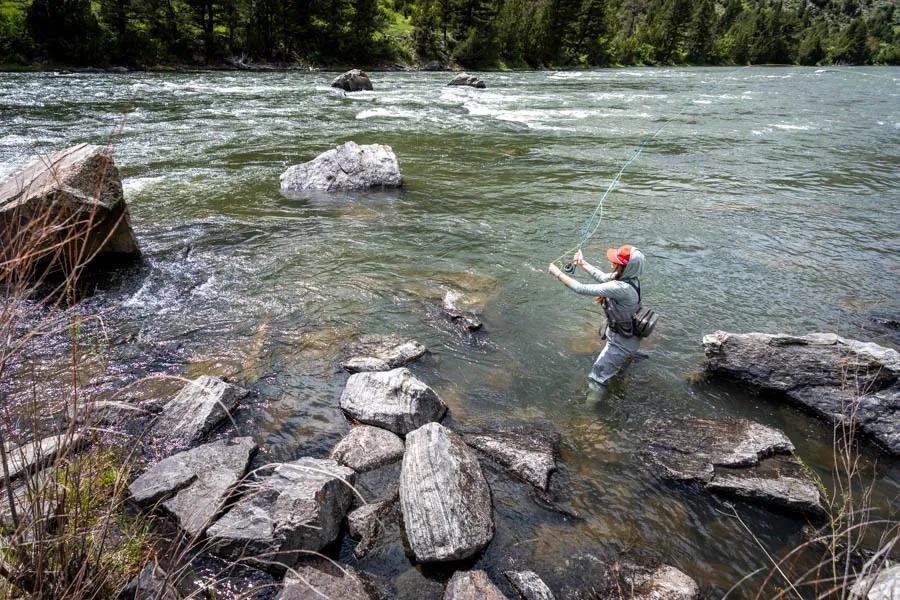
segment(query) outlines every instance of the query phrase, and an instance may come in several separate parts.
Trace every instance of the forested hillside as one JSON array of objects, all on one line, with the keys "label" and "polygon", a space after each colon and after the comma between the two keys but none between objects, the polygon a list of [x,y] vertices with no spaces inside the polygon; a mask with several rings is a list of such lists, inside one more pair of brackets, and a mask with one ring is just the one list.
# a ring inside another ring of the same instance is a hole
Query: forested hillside
[{"label": "forested hillside", "polygon": [[121,65],[144,67],[165,64],[212,65],[239,62],[298,63],[324,66],[354,63],[362,66],[437,62],[473,68],[688,64],[843,63],[847,64],[900,63],[900,10],[893,0],[0,0],[0,62],[10,64]]}]

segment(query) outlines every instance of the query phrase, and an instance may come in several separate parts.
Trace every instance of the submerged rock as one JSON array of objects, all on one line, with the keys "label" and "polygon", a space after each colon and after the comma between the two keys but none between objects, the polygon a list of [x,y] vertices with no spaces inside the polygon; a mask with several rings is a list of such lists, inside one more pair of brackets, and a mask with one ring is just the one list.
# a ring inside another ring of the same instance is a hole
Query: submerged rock
[{"label": "submerged rock", "polygon": [[472,304],[472,300],[454,290],[448,290],[444,295],[442,303],[443,311],[452,322],[457,325],[468,331],[476,331],[482,329],[482,323],[476,311],[462,307]]},{"label": "submerged rock", "polygon": [[429,423],[409,433],[406,439],[407,448],[403,461],[400,485],[400,499],[406,534],[412,551],[418,561],[427,562],[458,560],[471,556],[486,546],[494,536],[493,510],[490,490],[475,456],[458,435],[437,423]]},{"label": "submerged rock", "polygon": [[439,421],[446,414],[447,407],[431,387],[418,379],[406,368],[399,368],[384,372],[370,372],[358,373],[350,376],[340,399],[340,407],[353,418],[363,423],[387,429],[399,435],[404,435],[428,422]]},{"label": "submerged rock", "polygon": [[242,559],[271,572],[280,572],[295,562],[302,551],[318,551],[337,538],[341,523],[352,500],[352,491],[355,475],[352,470],[327,459],[302,458],[292,462],[280,464],[271,475],[260,481],[223,516],[207,530],[208,546],[213,553],[232,560]]},{"label": "submerged rock", "polygon": [[373,86],[370,79],[366,73],[359,69],[352,69],[335,78],[331,83],[331,87],[342,89],[347,92],[366,91],[373,91]]},{"label": "submerged rock", "polygon": [[[627,571],[627,583],[631,583],[634,587],[632,600],[697,600],[700,596],[699,587],[695,581],[677,568],[667,565],[662,565],[655,569],[649,569],[632,565]],[[618,596],[609,596],[610,600]]]},{"label": "submerged rock", "polygon": [[220,440],[166,458],[152,466],[129,486],[129,491],[133,499],[144,507],[152,507],[162,502],[161,506],[174,517],[180,527],[191,537],[198,537],[211,524],[222,509],[234,487],[246,473],[251,459],[258,449],[256,444],[249,436],[226,441]]},{"label": "submerged rock", "polygon": [[738,334],[719,331],[703,337],[708,371],[714,375],[723,375],[742,381],[760,389],[776,392],[830,420],[851,422],[894,454],[900,454],[900,352],[871,343],[866,343],[827,333],[818,333],[802,336],[756,333]]},{"label": "submerged rock", "polygon": [[280,177],[280,188],[283,193],[300,192],[313,190],[320,191],[361,190],[373,188],[394,188],[402,186],[402,178],[397,158],[390,146],[381,144],[359,145],[351,141],[325,152],[308,162],[289,167]]},{"label": "submerged rock", "polygon": [[646,456],[663,477],[674,480],[700,483],[709,491],[735,496],[749,501],[776,506],[816,516],[823,513],[819,490],[812,479],[792,456],[793,446],[788,438],[779,430],[749,421],[720,421],[700,419],[651,419],[643,425],[648,445]]},{"label": "submerged rock", "polygon": [[525,600],[555,600],[553,593],[540,577],[534,571],[526,570],[524,571],[506,571],[504,574],[519,594]]},{"label": "submerged rock", "polygon": [[106,262],[130,259],[139,254],[139,247],[131,227],[118,170],[108,149],[86,144],[79,144],[35,161],[0,183],[0,261],[6,262],[28,253],[36,277],[40,277],[44,269],[70,271],[79,258]]},{"label": "submerged rock", "polygon": [[248,391],[225,382],[219,378],[204,375],[186,384],[174,398],[164,405],[162,412],[153,427],[153,434],[159,439],[167,441],[177,446],[188,446],[198,441],[223,421],[228,418],[241,399],[248,395]]},{"label": "submerged rock", "polygon": [[369,471],[398,460],[402,457],[404,450],[404,443],[396,434],[381,428],[365,425],[361,425],[351,429],[350,433],[341,440],[332,451],[331,456],[341,464],[359,472]]},{"label": "submerged rock", "polygon": [[337,563],[322,557],[312,556],[302,558],[291,570],[284,580],[281,593],[277,596],[277,600],[310,600],[315,598],[341,600],[376,600],[378,597],[370,587],[363,573],[351,566]]},{"label": "submerged rock", "polygon": [[410,340],[394,335],[387,336],[367,336],[350,346],[347,351],[348,357],[341,362],[341,367],[347,371],[353,373],[371,371],[384,371],[404,366],[416,360],[426,353],[426,347],[414,340]]},{"label": "submerged rock", "polygon": [[556,456],[560,438],[559,434],[548,429],[532,425],[498,426],[483,430],[464,429],[462,435],[466,443],[485,454],[519,478],[542,490],[548,489],[551,474],[557,469]]},{"label": "submerged rock", "polygon": [[448,582],[444,592],[443,600],[508,600],[506,596],[493,584],[483,570],[474,571],[457,571]]},{"label": "submerged rock", "polygon": [[386,522],[393,521],[397,516],[397,495],[392,498],[374,503],[366,504],[350,512],[347,517],[348,531],[351,537],[358,541],[354,551],[354,556],[358,559],[363,558],[374,546]]},{"label": "submerged rock", "polygon": [[453,78],[448,84],[448,86],[467,86],[482,89],[486,88],[486,85],[484,81],[477,77],[466,73],[460,73]]}]

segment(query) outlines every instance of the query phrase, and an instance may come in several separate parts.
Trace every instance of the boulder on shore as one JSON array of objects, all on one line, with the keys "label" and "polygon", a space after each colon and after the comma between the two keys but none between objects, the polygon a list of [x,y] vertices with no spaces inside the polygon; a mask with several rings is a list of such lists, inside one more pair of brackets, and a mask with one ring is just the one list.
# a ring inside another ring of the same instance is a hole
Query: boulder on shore
[{"label": "boulder on shore", "polygon": [[340,407],[352,418],[363,423],[387,429],[399,435],[405,435],[411,431],[427,423],[441,420],[446,412],[447,407],[432,388],[417,378],[405,367],[382,372],[367,372],[351,375],[347,382],[340,399]]},{"label": "boulder on shore", "polygon": [[844,338],[830,333],[816,333],[803,336],[755,333],[740,334],[718,331],[703,338],[708,372],[714,375],[723,375],[749,384],[757,388],[782,394],[790,400],[830,420],[852,423],[894,454],[900,454],[900,352],[877,345]]},{"label": "boulder on shore", "polygon": [[404,450],[404,443],[396,434],[381,428],[365,425],[361,425],[353,428],[332,450],[331,457],[339,463],[352,469],[357,472],[366,472],[396,461],[402,457]]},{"label": "boulder on shore", "polygon": [[186,384],[175,397],[165,404],[153,427],[153,434],[157,439],[171,443],[175,447],[186,447],[195,443],[230,416],[240,401],[250,393],[246,390],[228,383],[217,377],[204,375]]},{"label": "boulder on shore", "polygon": [[76,265],[90,261],[119,262],[139,255],[139,246],[132,229],[118,170],[108,149],[88,144],[79,144],[35,161],[0,183],[0,262],[21,260],[22,269],[32,268],[31,277],[40,277],[45,270],[68,272]]},{"label": "boulder on shore", "polygon": [[88,439],[77,433],[70,436],[63,434],[48,437],[37,441],[31,441],[14,448],[7,450],[9,480],[15,480],[29,473],[36,473],[50,464],[63,452],[77,451],[88,444]]},{"label": "boulder on shore", "polygon": [[199,537],[214,520],[222,509],[234,487],[246,473],[257,446],[251,437],[243,437],[227,441],[220,440],[168,457],[153,465],[129,486],[129,491],[133,499],[143,507],[153,507],[161,502],[162,508],[174,517],[179,526],[191,537]]},{"label": "boulder on shore", "polygon": [[275,600],[310,600],[314,599],[355,600],[375,600],[379,597],[371,588],[364,573],[349,565],[339,564],[325,558],[316,556],[304,557],[291,568],[291,572],[285,577],[282,590]]},{"label": "boulder on shore", "polygon": [[408,434],[400,481],[400,499],[406,533],[410,547],[416,559],[421,562],[438,562],[464,559],[483,549],[494,536],[494,525],[491,492],[477,459],[461,437],[437,423],[429,423]]},{"label": "boulder on shore", "polygon": [[241,559],[270,572],[283,572],[287,566],[294,564],[302,551],[318,551],[336,539],[346,512],[351,503],[355,472],[329,459],[316,459],[307,457],[277,466],[272,474],[260,481],[225,514],[207,530],[208,546],[212,553],[233,560]]},{"label": "boulder on shore", "polygon": [[443,600],[508,600],[506,596],[492,583],[485,571],[481,570],[473,571],[457,571],[448,582],[444,593]]},{"label": "boulder on shore", "polygon": [[646,456],[663,478],[689,482],[697,482],[709,491],[737,497],[757,503],[775,506],[813,516],[821,516],[824,512],[817,485],[791,454],[794,447],[788,438],[779,430],[749,421],[721,421],[688,418],[684,419],[650,419],[644,425],[647,444]]},{"label": "boulder on shore", "polygon": [[349,346],[346,351],[347,357],[341,361],[341,367],[351,373],[370,371],[384,371],[401,367],[420,358],[426,351],[425,346],[414,340],[406,339],[396,335],[373,335],[363,337],[357,342]]},{"label": "boulder on shore", "polygon": [[363,71],[359,69],[352,69],[335,78],[331,83],[331,87],[338,88],[348,92],[365,91],[372,91],[373,87],[369,76]]},{"label": "boulder on shore", "polygon": [[374,546],[384,526],[396,520],[398,515],[397,508],[397,494],[390,498],[377,502],[366,504],[350,512],[347,516],[348,531],[352,539],[359,540],[353,552],[357,559],[363,558]]},{"label": "boulder on shore", "polygon": [[479,89],[485,89],[486,85],[484,81],[477,77],[466,73],[460,73],[453,78],[448,84],[448,86],[467,86]]},{"label": "boulder on shore", "polygon": [[331,191],[362,190],[374,188],[394,188],[402,186],[402,178],[397,157],[390,146],[382,144],[361,145],[350,141],[319,155],[311,161],[289,167],[280,177],[280,188],[282,193],[313,191]]},{"label": "boulder on shore", "polygon": [[489,457],[520,479],[544,491],[548,489],[550,478],[557,467],[556,457],[560,440],[559,434],[548,427],[530,424],[508,426],[500,425],[477,429],[468,427],[462,429],[461,434],[466,443]]}]

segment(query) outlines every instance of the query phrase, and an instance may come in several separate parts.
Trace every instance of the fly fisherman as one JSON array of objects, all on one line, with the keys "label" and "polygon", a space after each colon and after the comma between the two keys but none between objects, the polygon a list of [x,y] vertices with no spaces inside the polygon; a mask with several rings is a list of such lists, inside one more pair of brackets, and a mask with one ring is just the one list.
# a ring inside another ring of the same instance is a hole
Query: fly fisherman
[{"label": "fly fisherman", "polygon": [[566,275],[553,263],[548,271],[567,287],[579,294],[594,296],[603,307],[607,322],[605,336],[607,343],[594,363],[589,378],[600,385],[604,385],[621,369],[629,363],[644,356],[638,352],[641,338],[635,333],[633,317],[641,308],[640,278],[644,265],[644,256],[642,252],[630,245],[624,245],[616,249],[611,247],[606,253],[613,269],[612,273],[605,273],[585,261],[580,248],[574,256],[573,264],[582,268],[600,284],[583,284]]}]

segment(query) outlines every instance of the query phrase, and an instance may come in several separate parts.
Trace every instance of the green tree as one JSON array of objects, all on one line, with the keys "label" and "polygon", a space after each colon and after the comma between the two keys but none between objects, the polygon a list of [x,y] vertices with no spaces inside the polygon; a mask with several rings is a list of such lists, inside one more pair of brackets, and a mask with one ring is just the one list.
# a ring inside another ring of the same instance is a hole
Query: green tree
[{"label": "green tree", "polygon": [[99,24],[91,9],[90,0],[33,0],[28,9],[26,20],[28,32],[48,58],[56,62],[74,64],[89,64],[102,60],[104,41]]},{"label": "green tree", "polygon": [[824,43],[824,36],[822,35],[821,28],[817,27],[808,30],[801,42],[799,46],[797,59],[800,64],[810,66],[817,65],[825,59],[826,53]]},{"label": "green tree", "polygon": [[713,57],[713,50],[716,36],[715,27],[716,14],[714,0],[700,0],[694,11],[689,30],[689,35],[687,43],[688,59],[692,63],[705,64],[711,62]]},{"label": "green tree", "polygon": [[871,54],[868,44],[868,31],[865,22],[861,17],[856,17],[850,24],[841,34],[837,44],[832,55],[832,60],[837,63],[843,63],[859,65],[870,63]]}]

